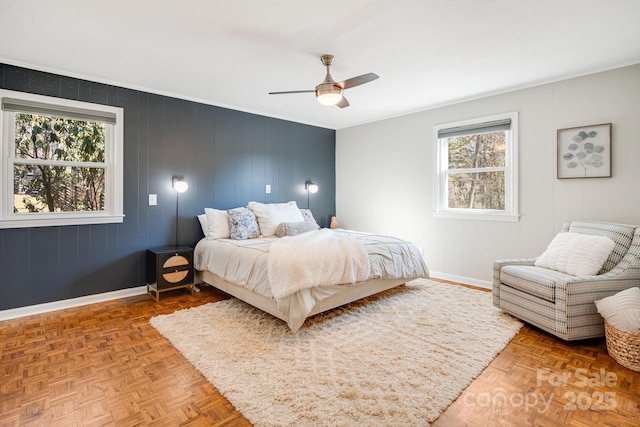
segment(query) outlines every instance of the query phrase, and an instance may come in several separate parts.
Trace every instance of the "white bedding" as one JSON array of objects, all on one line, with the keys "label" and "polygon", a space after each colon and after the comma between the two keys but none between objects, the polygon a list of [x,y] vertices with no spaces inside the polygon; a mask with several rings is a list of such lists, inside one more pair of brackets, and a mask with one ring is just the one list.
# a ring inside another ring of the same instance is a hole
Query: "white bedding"
[{"label": "white bedding", "polygon": [[272,293],[275,299],[279,301],[296,292],[313,287],[343,284],[352,284],[367,280],[370,270],[370,264],[365,247],[358,240],[337,234],[328,229],[320,229],[294,236],[281,238],[271,244],[267,264],[267,271]]},{"label": "white bedding", "polygon": [[[194,253],[194,265],[196,269],[202,271],[206,270],[227,281],[245,288],[277,302],[278,310],[283,313],[283,317],[294,332],[299,328],[317,303],[339,292],[346,287],[356,286],[360,283],[322,286],[301,289],[282,298],[276,299],[270,282],[268,269],[270,246],[281,238],[275,237],[247,240],[234,240],[226,239],[210,240],[202,239],[196,246]],[[341,230],[326,230],[319,230],[339,237],[355,239],[366,251],[369,263],[369,271],[366,279],[403,279],[407,281],[422,277],[429,277],[429,273],[422,257],[415,245],[404,240],[392,237]]]}]

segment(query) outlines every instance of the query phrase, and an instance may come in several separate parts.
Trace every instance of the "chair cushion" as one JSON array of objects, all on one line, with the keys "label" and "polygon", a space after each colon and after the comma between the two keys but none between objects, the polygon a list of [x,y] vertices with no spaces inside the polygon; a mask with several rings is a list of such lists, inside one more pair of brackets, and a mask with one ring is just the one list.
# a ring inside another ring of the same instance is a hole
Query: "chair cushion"
[{"label": "chair cushion", "polygon": [[513,288],[550,302],[555,302],[555,289],[557,281],[573,278],[574,276],[561,272],[540,267],[525,265],[509,265],[502,268],[500,274],[500,281],[504,284]]}]

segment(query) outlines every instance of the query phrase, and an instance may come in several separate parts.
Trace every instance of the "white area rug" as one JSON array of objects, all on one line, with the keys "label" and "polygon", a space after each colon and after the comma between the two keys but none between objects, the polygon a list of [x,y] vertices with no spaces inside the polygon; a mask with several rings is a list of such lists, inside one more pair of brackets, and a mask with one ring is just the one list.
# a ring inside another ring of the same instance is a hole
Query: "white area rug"
[{"label": "white area rug", "polygon": [[254,426],[350,426],[359,425],[394,426],[405,425],[424,426],[438,417],[507,344],[523,325],[491,306],[491,293],[420,279],[403,286],[309,319],[296,334],[292,334],[285,323],[236,299],[226,300],[151,318],[151,322]]}]

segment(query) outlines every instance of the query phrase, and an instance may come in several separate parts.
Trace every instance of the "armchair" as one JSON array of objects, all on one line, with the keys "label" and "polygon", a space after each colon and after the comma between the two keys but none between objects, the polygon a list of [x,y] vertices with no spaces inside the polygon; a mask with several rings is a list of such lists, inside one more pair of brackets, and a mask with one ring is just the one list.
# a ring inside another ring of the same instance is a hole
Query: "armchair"
[{"label": "armchair", "polygon": [[614,248],[596,276],[576,276],[534,265],[536,258],[526,259],[496,260],[493,264],[493,303],[496,307],[560,338],[570,341],[604,336],[604,323],[593,302],[623,290],[640,284],[640,227],[630,225],[585,221],[564,221],[561,231],[596,235],[609,237],[615,244]]}]

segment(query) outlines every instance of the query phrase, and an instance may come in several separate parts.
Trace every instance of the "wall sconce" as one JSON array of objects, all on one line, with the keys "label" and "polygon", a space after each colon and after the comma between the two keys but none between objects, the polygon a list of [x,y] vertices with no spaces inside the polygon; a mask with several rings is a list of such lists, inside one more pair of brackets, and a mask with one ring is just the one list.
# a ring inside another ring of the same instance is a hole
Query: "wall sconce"
[{"label": "wall sconce", "polygon": [[310,197],[310,193],[314,193],[313,194],[317,193],[318,189],[319,189],[318,185],[314,183],[310,180],[305,181],[305,188],[307,191],[307,209],[311,208],[310,207],[310,203],[309,201]]},{"label": "wall sconce", "polygon": [[180,176],[174,176],[173,179],[173,187],[178,193],[182,193],[186,192],[188,188],[188,184],[184,179],[184,177]]},{"label": "wall sconce", "polygon": [[175,242],[175,246],[178,246],[178,235],[179,213],[179,194],[187,191],[188,187],[188,183],[185,181],[183,176],[174,176],[172,179],[172,185],[176,192],[176,223]]},{"label": "wall sconce", "polygon": [[314,183],[310,180],[307,180],[305,183],[305,188],[308,192],[313,194],[317,193],[318,189],[319,189],[318,185]]}]

